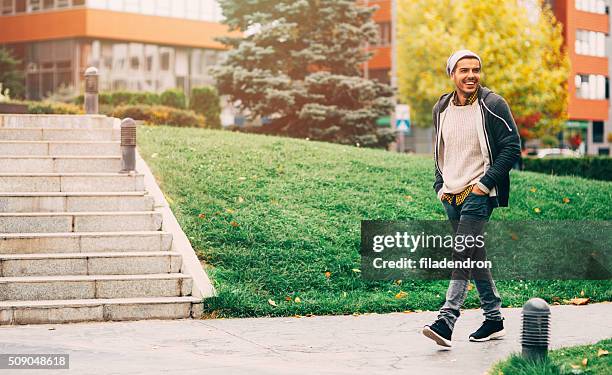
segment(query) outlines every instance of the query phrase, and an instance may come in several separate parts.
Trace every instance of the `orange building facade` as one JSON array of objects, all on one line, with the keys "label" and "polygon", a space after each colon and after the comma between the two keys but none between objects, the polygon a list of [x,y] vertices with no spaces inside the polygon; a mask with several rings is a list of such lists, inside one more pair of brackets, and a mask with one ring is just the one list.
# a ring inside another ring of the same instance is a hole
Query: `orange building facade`
[{"label": "orange building facade", "polygon": [[609,80],[611,43],[609,34],[610,26],[609,5],[607,0],[555,0],[548,2],[551,6],[557,19],[563,24],[564,45],[568,53],[571,63],[571,71],[568,80],[569,101],[568,112],[569,120],[566,129],[560,137],[561,143],[572,146],[572,139],[579,137],[583,142],[582,151],[594,155],[610,155],[610,143],[607,136],[612,132],[610,124],[610,84]]},{"label": "orange building facade", "polygon": [[228,34],[226,27],[218,22],[221,16],[220,10],[215,0],[187,0],[167,1],[133,0],[0,0],[0,46],[8,47],[23,62],[27,99],[41,99],[56,91],[61,87],[78,88],[82,86],[84,70],[93,65],[100,70],[100,90],[162,91],[169,88],[180,88],[188,91],[191,87],[213,83],[208,70],[222,57],[224,49],[214,38]]},{"label": "orange building facade", "polygon": [[370,6],[378,6],[378,10],[374,13],[373,18],[379,28],[379,39],[377,43],[368,47],[373,54],[372,58],[364,65],[364,76],[370,78],[379,80],[386,83],[391,83],[392,79],[392,53],[393,33],[392,0],[371,0],[362,2]]}]

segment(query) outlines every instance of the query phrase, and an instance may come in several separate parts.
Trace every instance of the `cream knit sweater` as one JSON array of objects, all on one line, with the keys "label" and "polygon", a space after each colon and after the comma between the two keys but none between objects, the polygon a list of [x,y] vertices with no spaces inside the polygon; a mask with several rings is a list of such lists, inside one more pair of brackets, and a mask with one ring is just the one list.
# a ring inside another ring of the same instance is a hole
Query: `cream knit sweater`
[{"label": "cream knit sweater", "polygon": [[441,193],[459,193],[469,186],[477,183],[485,173],[485,162],[482,153],[477,129],[483,125],[478,101],[466,106],[456,106],[451,102],[441,116],[441,150],[439,163],[444,181]]}]

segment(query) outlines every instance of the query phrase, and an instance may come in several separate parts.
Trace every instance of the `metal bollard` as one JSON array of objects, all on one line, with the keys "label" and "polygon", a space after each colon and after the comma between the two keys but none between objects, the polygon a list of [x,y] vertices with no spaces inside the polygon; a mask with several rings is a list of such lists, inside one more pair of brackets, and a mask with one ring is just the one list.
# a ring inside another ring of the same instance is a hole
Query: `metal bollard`
[{"label": "metal bollard", "polygon": [[127,118],[121,121],[121,143],[120,141],[122,156],[122,168],[120,173],[128,173],[135,170],[135,162],[136,140],[136,124],[134,120],[130,118]]},{"label": "metal bollard", "polygon": [[94,67],[89,67],[85,72],[85,89],[84,102],[85,110],[86,114],[98,114],[99,110],[99,105],[98,84],[99,78],[98,69]]},{"label": "metal bollard", "polygon": [[522,330],[521,334],[522,354],[523,358],[534,361],[542,360],[546,358],[550,339],[550,317],[551,313],[548,304],[543,299],[537,298],[532,298],[523,305],[522,316]]}]

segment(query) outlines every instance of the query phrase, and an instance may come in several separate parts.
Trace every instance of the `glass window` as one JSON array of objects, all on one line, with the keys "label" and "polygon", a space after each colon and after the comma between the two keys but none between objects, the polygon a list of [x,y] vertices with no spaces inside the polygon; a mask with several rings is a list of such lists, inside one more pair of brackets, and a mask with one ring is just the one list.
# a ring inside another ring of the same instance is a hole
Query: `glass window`
[{"label": "glass window", "polygon": [[594,56],[605,57],[605,41],[606,37],[604,33],[592,31],[582,30],[576,30],[575,52],[578,54]]},{"label": "glass window", "polygon": [[170,68],[170,52],[168,51],[162,51],[160,55],[160,69],[163,71],[168,71]]},{"label": "glass window", "polygon": [[15,3],[15,10],[17,13],[21,13],[26,11],[27,7],[27,1],[25,0],[16,0]]},{"label": "glass window", "polygon": [[28,5],[28,10],[29,12],[33,11],[37,11],[41,9],[41,1],[39,0],[29,0]]},{"label": "glass window", "polygon": [[87,2],[88,7],[102,9],[108,9],[108,5],[107,0],[88,0],[88,4]]},{"label": "glass window", "polygon": [[140,3],[141,10],[140,8],[141,13],[149,15],[154,15],[155,11],[156,5],[154,1],[150,1],[144,0]]},{"label": "glass window", "polygon": [[575,0],[575,5],[576,9],[581,11],[602,14],[606,14],[606,4],[605,0]]},{"label": "glass window", "polygon": [[12,14],[13,12],[13,0],[3,0],[1,4],[2,5],[1,10],[1,14],[4,15]]},{"label": "glass window", "polygon": [[111,10],[119,11],[123,11],[124,9],[124,1],[122,0],[108,0],[108,8]]},{"label": "glass window", "polygon": [[125,11],[130,12],[136,12],[136,13],[140,12],[140,1],[138,0],[125,0],[125,5],[124,7]]},{"label": "glass window", "polygon": [[43,9],[47,10],[48,9],[53,9],[54,7],[54,0],[43,0]]},{"label": "glass window", "polygon": [[606,94],[608,90],[606,88],[606,77],[602,75],[575,75],[576,95],[577,98],[586,99],[593,99],[597,100],[602,99],[606,99]]},{"label": "glass window", "polygon": [[600,121],[593,121],[593,123],[592,130],[593,128],[592,137],[592,142],[595,143],[603,143],[604,141],[604,122]]},{"label": "glass window", "polygon": [[186,18],[191,19],[197,19],[199,18],[200,6],[200,1],[198,0],[187,0],[186,5]]},{"label": "glass window", "polygon": [[85,0],[72,0],[73,7],[74,6],[81,6],[85,5]]},{"label": "glass window", "polygon": [[69,7],[70,5],[70,0],[57,0],[56,7],[58,8],[62,8]]},{"label": "glass window", "polygon": [[172,9],[171,13],[172,17],[183,18],[185,18],[186,14],[186,5],[185,0],[176,0],[172,2]]},{"label": "glass window", "polygon": [[157,0],[157,10],[156,14],[160,16],[170,16],[171,14],[171,1],[169,0]]}]

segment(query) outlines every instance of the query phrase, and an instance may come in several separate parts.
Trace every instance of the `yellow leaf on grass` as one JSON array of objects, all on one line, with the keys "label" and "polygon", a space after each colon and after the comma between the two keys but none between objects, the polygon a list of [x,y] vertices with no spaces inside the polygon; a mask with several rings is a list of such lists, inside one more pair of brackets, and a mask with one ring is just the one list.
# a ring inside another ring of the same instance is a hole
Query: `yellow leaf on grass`
[{"label": "yellow leaf on grass", "polygon": [[585,358],[581,361],[581,363],[583,366],[587,366],[588,362],[588,360],[589,359]]},{"label": "yellow leaf on grass", "polygon": [[533,209],[535,213],[541,213],[541,209],[538,207],[537,207]]},{"label": "yellow leaf on grass", "polygon": [[243,203],[244,202],[244,198],[240,196],[239,198],[238,196],[238,203]]},{"label": "yellow leaf on grass", "polygon": [[355,273],[360,273],[361,271],[361,270],[354,268],[351,270]]},{"label": "yellow leaf on grass", "polygon": [[531,192],[533,193],[537,191],[537,188],[533,187],[531,187],[530,189],[530,193]]},{"label": "yellow leaf on grass", "polygon": [[235,211],[232,209],[228,209],[230,208],[226,209],[226,212],[230,214],[233,214]]},{"label": "yellow leaf on grass", "polygon": [[291,301],[292,299],[292,297],[288,296],[286,296],[285,299],[285,301]]},{"label": "yellow leaf on grass", "polygon": [[298,297],[297,296],[294,300],[295,303],[301,303],[301,299]]},{"label": "yellow leaf on grass", "polygon": [[275,301],[271,299],[269,299],[268,302],[270,305],[276,307],[277,305]]},{"label": "yellow leaf on grass", "polygon": [[599,349],[597,353],[597,357],[600,357],[608,355],[609,353],[608,351],[603,349]]},{"label": "yellow leaf on grass", "polygon": [[407,201],[412,202],[414,200],[412,196],[410,195],[405,195],[404,197]]},{"label": "yellow leaf on grass", "polygon": [[571,364],[570,366],[574,369],[578,369],[581,367],[579,365]]},{"label": "yellow leaf on grass", "polygon": [[404,298],[409,294],[405,293],[407,292],[401,291],[395,295],[395,296],[396,299],[400,299]]},{"label": "yellow leaf on grass", "polygon": [[400,279],[397,280],[396,279],[394,283],[397,285],[401,285],[402,284],[402,280]]},{"label": "yellow leaf on grass", "polygon": [[232,221],[231,220],[230,225],[234,227],[238,227],[239,225],[236,221]]},{"label": "yellow leaf on grass", "polygon": [[570,202],[570,199],[566,197],[563,198],[563,203],[567,204],[568,203]]},{"label": "yellow leaf on grass", "polygon": [[580,296],[584,296],[585,294],[584,290],[581,290],[580,295]]},{"label": "yellow leaf on grass", "polygon": [[576,305],[585,305],[589,303],[590,299],[591,298],[572,298],[570,301],[571,304]]},{"label": "yellow leaf on grass", "polygon": [[325,277],[329,279],[331,276],[331,272],[327,271],[326,273],[325,271]]},{"label": "yellow leaf on grass", "polygon": [[408,310],[404,310],[403,313],[407,314],[411,313],[414,313],[414,311]]},{"label": "yellow leaf on grass", "polygon": [[206,219],[204,218],[206,217],[204,213],[200,213],[198,216],[198,218],[202,219]]}]

